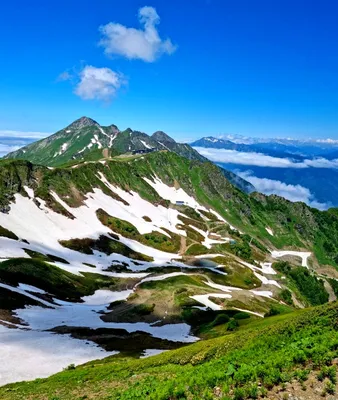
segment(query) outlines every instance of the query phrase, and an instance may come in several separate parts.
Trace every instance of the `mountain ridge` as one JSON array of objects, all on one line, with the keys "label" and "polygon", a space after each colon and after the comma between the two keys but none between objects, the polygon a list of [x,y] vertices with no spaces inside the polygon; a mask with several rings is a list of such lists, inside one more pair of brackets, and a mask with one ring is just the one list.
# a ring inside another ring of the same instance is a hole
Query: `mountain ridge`
[{"label": "mountain ridge", "polygon": [[[25,159],[34,163],[54,167],[60,166],[71,161],[79,161],[86,158],[95,159],[106,158],[108,153],[111,156],[134,152],[167,150],[185,157],[191,160],[196,160],[206,162],[207,160],[188,144],[178,143],[168,135],[162,131],[156,131],[150,136],[145,133],[129,128],[121,132],[116,125],[112,124],[108,126],[101,126],[94,120],[88,117],[83,116],[59,131],[47,137],[8,154],[3,158],[8,159]],[[242,190],[246,192],[254,191],[254,187],[248,182],[229,171],[224,170],[224,176]]]},{"label": "mountain ridge", "polygon": [[[12,346],[12,357],[4,361],[5,371],[0,367],[0,382],[48,376],[72,363],[85,362],[110,354],[103,351],[120,351],[120,356],[99,363],[106,366],[111,360],[114,366],[126,357],[177,348],[197,340],[240,333],[242,329],[273,324],[272,314],[283,319],[296,308],[323,304],[335,298],[338,288],[334,278],[338,261],[335,257],[338,246],[338,219],[336,211],[322,212],[310,208],[302,203],[292,203],[276,196],[265,196],[257,193],[245,194],[229,182],[220,168],[213,163],[187,159],[167,149],[148,153],[120,155],[96,160],[80,160],[57,168],[33,164],[26,160],[9,159],[0,161],[0,253],[0,327],[3,346]],[[49,359],[37,365],[29,359],[30,351],[41,351],[42,344]],[[19,364],[27,367],[26,376],[19,371],[10,377],[6,371],[11,368],[16,372]],[[177,353],[166,352],[160,359],[190,353],[189,347]],[[77,354],[84,346],[93,352],[78,361]],[[202,342],[194,347],[199,357],[210,341]],[[70,342],[57,360],[54,355],[66,339]],[[217,338],[215,351],[220,352],[224,338]],[[73,398],[66,385],[65,399]],[[51,342],[54,352],[50,354]]]}]

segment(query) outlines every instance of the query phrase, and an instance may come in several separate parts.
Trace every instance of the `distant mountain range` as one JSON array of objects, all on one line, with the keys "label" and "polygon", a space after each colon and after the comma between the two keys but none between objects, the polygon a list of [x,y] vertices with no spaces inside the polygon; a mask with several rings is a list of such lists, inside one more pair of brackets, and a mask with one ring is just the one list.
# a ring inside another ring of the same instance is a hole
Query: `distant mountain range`
[{"label": "distant mountain range", "polygon": [[218,149],[224,149],[245,152],[256,152],[275,157],[286,158],[290,158],[301,161],[307,158],[320,157],[326,157],[330,159],[337,158],[338,156],[338,142],[316,142],[314,141],[308,142],[292,140],[271,139],[267,141],[256,141],[249,143],[243,143],[236,141],[208,136],[210,137],[204,137],[189,144],[193,147],[200,147]]},{"label": "distant mountain range", "polygon": [[304,201],[313,206],[321,208],[328,208],[332,206],[338,206],[338,200],[336,194],[338,190],[338,141],[332,140],[311,140],[269,139],[262,140],[256,139],[235,138],[231,140],[209,136],[190,143],[192,147],[222,167],[242,176],[254,185],[257,190],[267,194],[277,194],[285,197],[293,201],[298,200]]},{"label": "distant mountain range", "polygon": [[158,150],[168,150],[183,154],[190,159],[202,160],[204,158],[189,146],[177,143],[171,138],[163,132],[158,131],[151,136],[139,131],[134,131],[129,128],[123,131],[119,130],[116,125],[102,126],[92,119],[87,117],[81,117],[63,129],[48,137],[35,142],[7,155],[5,158],[14,158],[27,159],[33,162],[39,163],[51,166],[57,166],[69,161],[82,159],[95,150],[101,150],[106,149],[116,154],[120,154],[134,151],[155,149]]},{"label": "distant mountain range", "polygon": [[[195,160],[205,162],[209,161],[188,144],[178,143],[168,135],[162,131],[157,131],[150,136],[145,133],[128,128],[121,132],[116,125],[102,126],[97,122],[90,118],[86,117],[81,117],[63,129],[48,137],[27,145],[17,150],[6,155],[4,159],[22,159],[27,160],[33,163],[54,167],[81,160],[97,160],[103,157],[114,155],[124,154],[130,152],[142,152],[159,151],[163,150],[173,152],[190,160]],[[222,169],[222,172],[227,179],[241,190],[246,192],[250,192],[254,191],[254,186],[232,172]]]},{"label": "distant mountain range", "polygon": [[[150,136],[130,129],[121,132],[115,125],[101,126],[92,119],[83,117],[53,135],[7,155],[0,163],[0,328],[1,337],[0,399],[47,399],[57,393],[66,398],[103,398],[101,386],[109,389],[106,398],[136,399],[151,398],[205,398],[205,376],[211,377],[211,399],[221,376],[226,384],[243,384],[243,375],[238,365],[239,345],[244,365],[248,357],[242,351],[246,342],[254,369],[250,368],[253,379],[261,375],[263,359],[276,360],[274,343],[281,343],[276,373],[281,373],[280,365],[288,365],[293,372],[301,360],[294,357],[294,343],[309,344],[307,337],[315,331],[306,329],[304,315],[310,325],[321,314],[316,339],[325,364],[329,359],[323,350],[334,358],[337,313],[327,303],[337,298],[338,238],[338,210],[320,211],[301,202],[291,202],[279,196],[243,192],[253,187],[236,175],[209,161],[188,144],[179,144],[160,130]],[[162,374],[157,389],[147,374],[145,382],[132,378],[149,368],[154,375],[159,358],[148,361],[133,359],[164,351]],[[172,391],[175,383],[163,391],[163,368],[167,362],[166,376],[183,376],[177,392]],[[48,376],[63,369],[64,376],[1,388],[2,384]],[[251,152],[198,147],[210,151],[235,152],[235,160],[243,154],[250,159],[267,156]],[[108,376],[120,381],[131,378],[121,392],[116,383],[106,385]],[[201,390],[195,391],[196,381],[186,373],[193,370],[201,377]],[[115,354],[119,356],[81,367],[77,364]],[[288,318],[295,309],[323,305],[317,310],[300,312]],[[221,373],[218,355],[224,355],[224,350],[234,358],[225,360]],[[332,318],[332,327],[323,342],[323,330]],[[179,347],[198,340],[180,353]],[[312,361],[315,347],[305,355]],[[253,334],[257,335],[257,346],[252,346]],[[194,392],[185,392],[187,381]],[[260,349],[259,356],[251,350],[256,347]],[[251,390],[245,398],[257,396]],[[291,348],[285,351],[286,338]],[[270,377],[264,383],[272,387]],[[203,360],[209,363],[201,370]],[[290,337],[290,325],[295,336]]]}]

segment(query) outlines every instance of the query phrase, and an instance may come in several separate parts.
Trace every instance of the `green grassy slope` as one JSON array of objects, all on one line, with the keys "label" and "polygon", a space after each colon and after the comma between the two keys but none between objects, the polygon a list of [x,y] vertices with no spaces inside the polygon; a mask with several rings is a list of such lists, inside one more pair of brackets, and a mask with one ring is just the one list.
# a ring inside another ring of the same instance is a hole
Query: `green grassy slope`
[{"label": "green grassy slope", "polygon": [[[178,184],[189,194],[195,197],[203,206],[215,208],[227,221],[246,234],[250,242],[252,236],[267,246],[281,248],[288,246],[307,249],[313,251],[319,263],[337,266],[338,240],[338,215],[334,210],[324,211],[313,209],[302,203],[293,203],[277,196],[266,196],[255,193],[248,195],[234,187],[214,164],[188,160],[168,151],[162,151],[149,154],[142,159],[135,159],[131,161],[107,161],[106,164],[96,163],[81,164],[76,168],[58,168],[53,170],[24,161],[14,161],[4,160],[0,162],[0,189],[0,208],[6,211],[16,191],[26,195],[23,186],[27,185],[33,188],[36,196],[46,200],[48,205],[60,212],[67,213],[49,194],[53,190],[71,206],[79,206],[87,193],[92,191],[94,187],[101,188],[107,195],[113,195],[99,178],[98,173],[104,174],[108,181],[126,190],[134,190],[144,198],[154,203],[168,206],[169,202],[162,199],[142,178],[158,176],[163,182],[169,185]],[[274,237],[266,231],[265,227],[273,227]]]},{"label": "green grassy slope", "polygon": [[5,400],[32,399],[66,400],[95,399],[169,399],[173,400],[184,399],[235,399],[256,398],[275,385],[282,384],[296,378],[301,381],[305,380],[309,370],[322,368],[322,374],[335,379],[335,367],[327,367],[338,354],[338,340],[337,329],[338,307],[336,303],[265,319],[244,327],[236,333],[210,340],[204,341],[143,360],[122,359],[113,357],[68,370],[46,379],[39,379],[32,382],[13,384],[0,388],[0,397]]},{"label": "green grassy slope", "polygon": [[0,263],[0,274],[2,283],[14,286],[16,286],[20,283],[36,286],[55,296],[60,299],[70,301],[80,301],[82,296],[91,295],[98,289],[103,288],[114,290],[119,290],[121,281],[126,283],[129,279],[119,279],[93,273],[83,273],[82,276],[75,275],[36,258],[17,258],[4,261]]},{"label": "green grassy slope", "polygon": [[[101,126],[95,121],[86,117],[82,117],[65,128],[48,137],[28,145],[6,155],[4,159],[20,159],[29,161],[33,163],[53,167],[70,166],[77,162],[90,161],[96,161],[103,158],[108,158],[119,154],[123,154],[137,150],[168,150],[179,155],[191,160],[196,160],[204,162],[208,160],[200,155],[197,151],[187,144],[178,143],[174,140],[162,132],[157,132],[153,135],[149,136],[143,132],[135,131],[129,128],[124,131],[120,131],[115,125],[105,126]],[[243,179],[228,171],[222,170],[225,177],[242,190],[248,192],[253,191],[253,186]]]}]

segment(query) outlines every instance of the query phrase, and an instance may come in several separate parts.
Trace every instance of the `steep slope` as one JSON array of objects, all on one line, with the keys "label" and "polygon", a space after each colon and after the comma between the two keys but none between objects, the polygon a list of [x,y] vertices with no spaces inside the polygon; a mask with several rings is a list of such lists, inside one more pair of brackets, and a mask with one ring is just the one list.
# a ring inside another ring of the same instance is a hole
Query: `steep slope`
[{"label": "steep slope", "polygon": [[157,131],[150,137],[155,140],[163,146],[163,148],[174,152],[177,154],[187,158],[191,160],[206,161],[206,159],[190,146],[187,144],[182,143],[178,143],[162,131]]},{"label": "steep slope", "polygon": [[81,157],[88,153],[92,148],[103,149],[107,147],[110,148],[119,130],[113,125],[106,127],[102,127],[95,121],[86,117],[82,117],[63,129],[53,135],[24,147],[6,156],[6,158],[16,158],[25,159],[38,164],[49,165],[53,166],[62,164],[72,159]]},{"label": "steep slope", "polygon": [[[155,132],[151,137],[142,132],[134,131],[129,128],[124,131],[120,131],[115,125],[105,126],[101,126],[95,121],[87,117],[82,117],[65,128],[46,138],[26,146],[5,156],[5,159],[24,159],[36,164],[40,164],[48,166],[60,166],[75,161],[88,160],[92,161],[104,158],[109,158],[116,155],[138,151],[151,151],[168,150],[192,160],[207,161],[207,159],[202,156],[194,149],[187,144],[178,143],[162,131]],[[255,189],[251,184],[229,171],[224,170],[224,174],[227,179],[237,187],[246,192],[250,192]]]},{"label": "steep slope", "polygon": [[[232,185],[224,176],[221,169],[211,163],[189,160],[170,151],[166,150],[95,161],[83,161],[61,168],[38,166],[23,160],[1,160],[0,165],[0,325],[2,341],[0,352],[3,362],[0,368],[0,383],[46,376],[59,371],[69,363],[80,363],[109,355],[116,351],[129,356],[177,348],[191,342],[239,329],[269,315],[289,313],[293,308],[326,303],[335,298],[335,269],[326,264],[336,265],[338,218],[335,211],[318,212],[302,204],[294,204],[280,198],[245,194]],[[40,354],[41,361],[36,362],[36,354]],[[280,259],[288,262],[274,262]]]},{"label": "steep slope", "polygon": [[43,399],[54,398],[65,400],[89,398],[102,399],[189,399],[193,400],[226,398],[231,399],[280,398],[293,398],[297,387],[302,398],[317,399],[334,394],[336,390],[337,374],[335,359],[337,355],[337,303],[258,322],[235,333],[215,339],[190,345],[186,347],[143,360],[121,359],[113,357],[102,362],[96,361],[80,367],[73,367],[50,378],[33,382],[10,385],[0,389],[1,398],[5,400],[17,400],[25,398]]},{"label": "steep slope", "polygon": [[[13,194],[17,192],[24,193],[23,185],[27,185],[37,190],[36,195],[51,205],[61,209],[51,194],[53,190],[70,206],[81,204],[87,193],[93,191],[93,187],[98,187],[107,192],[105,186],[99,177],[100,172],[112,183],[116,184],[126,190],[133,190],[153,202],[159,201],[158,195],[142,177],[153,180],[156,175],[164,184],[171,186],[179,185],[188,195],[193,197],[204,207],[211,207],[240,231],[253,235],[258,239],[277,247],[290,246],[309,248],[314,251],[321,263],[330,263],[335,265],[335,256],[338,243],[336,232],[338,228],[338,219],[334,209],[324,212],[309,207],[302,203],[293,203],[277,196],[266,196],[254,193],[249,196],[235,188],[224,176],[222,171],[214,164],[188,160],[168,151],[162,151],[127,159],[107,160],[95,163],[87,162],[67,168],[53,170],[32,165],[28,162],[19,162],[3,161],[1,171],[2,182],[1,207],[6,210]],[[181,201],[178,191],[173,199],[167,198],[172,201]]]}]

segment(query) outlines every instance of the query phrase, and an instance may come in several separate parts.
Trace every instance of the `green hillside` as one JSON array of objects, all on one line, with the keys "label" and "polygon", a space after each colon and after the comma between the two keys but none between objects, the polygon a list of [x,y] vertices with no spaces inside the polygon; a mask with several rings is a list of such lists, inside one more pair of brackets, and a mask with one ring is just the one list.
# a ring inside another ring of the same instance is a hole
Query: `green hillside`
[{"label": "green hillside", "polygon": [[269,396],[270,390],[275,386],[279,386],[281,395],[288,396],[286,389],[288,381],[299,382],[305,392],[316,386],[323,386],[322,395],[334,394],[337,374],[336,367],[332,363],[337,356],[338,340],[337,329],[338,307],[336,302],[332,304],[259,321],[235,333],[191,345],[143,360],[135,360],[117,357],[113,357],[74,368],[70,366],[67,370],[47,379],[41,379],[31,382],[14,384],[0,388],[1,399],[7,400],[32,399],[69,400],[92,399],[154,399],[158,400],[173,399],[242,399]]},{"label": "green hillside", "polygon": [[[177,182],[189,194],[195,197],[201,204],[214,209],[238,230],[248,234],[247,241],[253,236],[262,245],[273,246],[277,248],[289,247],[313,251],[319,264],[336,266],[338,250],[338,216],[335,210],[321,211],[311,208],[302,202],[294,203],[277,196],[267,196],[256,193],[248,195],[235,188],[225,177],[218,167],[209,162],[203,163],[186,159],[168,151],[149,153],[140,162],[138,158],[109,160],[104,164],[98,162],[81,163],[76,167],[50,169],[23,161],[13,161],[5,160],[1,162],[1,178],[0,207],[5,210],[14,193],[19,192],[27,196],[22,186],[27,185],[35,190],[37,196],[47,201],[50,206],[61,212],[65,212],[49,193],[54,190],[69,206],[79,206],[83,197],[95,187],[99,187],[106,193],[112,194],[98,177],[98,172],[103,173],[108,180],[127,190],[133,190],[151,202],[161,201],[157,193],[141,177],[158,177],[165,183],[172,186]],[[222,251],[222,245],[227,250],[239,251],[238,248],[220,244],[217,251]],[[274,235],[268,233],[265,227],[273,227]],[[253,260],[250,250],[247,255],[247,260]],[[245,241],[245,236],[240,239]]]},{"label": "green hillside", "polygon": [[[195,160],[206,162],[207,160],[188,144],[184,144],[178,143],[163,132],[155,132],[151,137],[144,133],[129,128],[121,132],[115,125],[105,126],[101,126],[95,121],[87,117],[82,117],[65,128],[46,138],[28,145],[6,155],[5,159],[23,159],[33,163],[53,167],[58,167],[78,162],[91,161],[96,161],[102,159],[106,159],[121,154],[131,153],[137,151],[150,151],[167,150],[191,160]],[[241,178],[231,172],[222,169],[225,177],[242,190],[248,192],[253,191],[253,186]]]},{"label": "green hillside", "polygon": [[[324,393],[334,393],[336,374],[331,364],[337,356],[337,284],[338,215],[335,210],[319,211],[301,203],[293,203],[279,197],[243,193],[229,181],[222,170],[210,162],[189,159],[169,150],[160,150],[144,154],[117,154],[96,160],[94,156],[65,162],[61,167],[38,165],[26,160],[0,160],[0,238],[5,259],[0,262],[0,319],[7,338],[14,332],[54,332],[56,341],[62,335],[96,344],[107,351],[119,351],[118,355],[76,367],[71,366],[65,371],[49,378],[0,387],[0,399],[171,399],[234,399],[257,398],[276,389],[281,390],[294,380],[303,388],[315,379]],[[311,254],[307,265],[300,266],[300,258],[292,255],[277,261],[270,252],[275,249],[307,251]],[[165,335],[175,324],[186,331],[177,340]],[[168,352],[143,360],[138,357],[149,350]],[[35,238],[50,220],[53,224],[43,237]],[[87,219],[94,232],[83,233]],[[101,299],[120,291],[118,298]],[[20,203],[28,208],[26,213],[20,214]],[[184,338],[200,341],[188,346]],[[145,231],[140,221],[150,224]],[[155,225],[156,212],[161,217]],[[36,216],[31,220],[27,212]],[[164,141],[163,134],[156,134]]]}]

